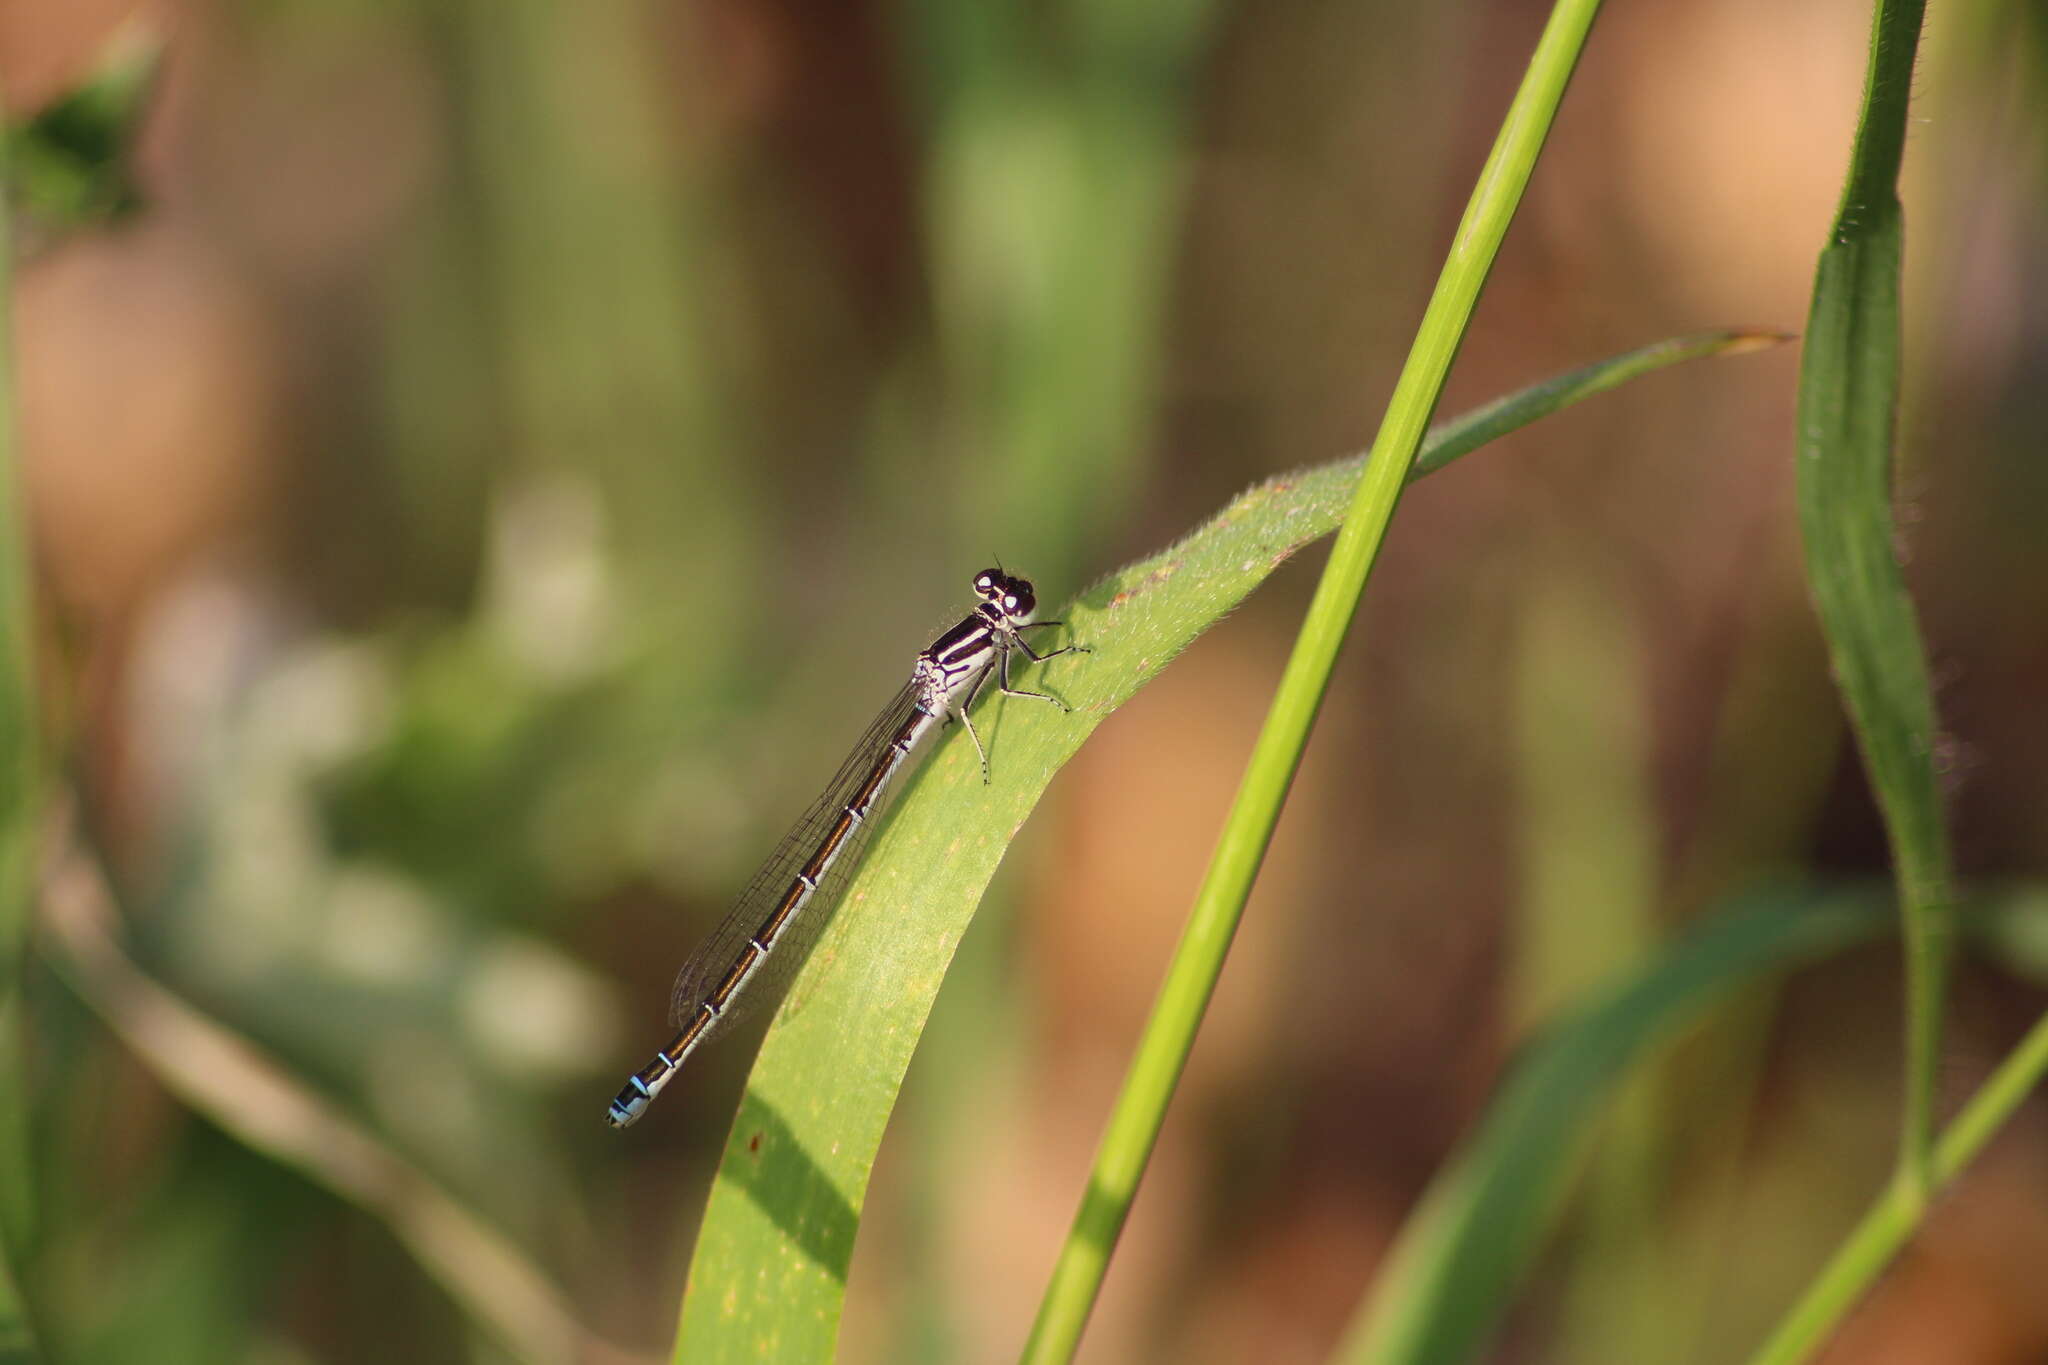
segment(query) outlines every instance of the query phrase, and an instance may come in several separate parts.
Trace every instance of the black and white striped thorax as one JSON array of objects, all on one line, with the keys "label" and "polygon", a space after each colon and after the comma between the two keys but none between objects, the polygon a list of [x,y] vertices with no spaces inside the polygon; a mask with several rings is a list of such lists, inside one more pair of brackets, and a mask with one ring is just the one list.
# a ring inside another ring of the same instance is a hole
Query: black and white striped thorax
[{"label": "black and white striped thorax", "polygon": [[1029,581],[986,569],[974,580],[974,589],[981,598],[973,613],[950,629],[919,655],[913,677],[921,689],[922,709],[938,718],[970,698],[993,666],[1019,643],[1018,631],[1033,624],[1037,603]]},{"label": "black and white striped thorax", "polygon": [[617,1128],[635,1122],[696,1047],[773,997],[814,945],[869,836],[883,800],[907,761],[925,738],[957,717],[972,738],[987,782],[988,755],[967,711],[991,675],[1004,695],[1063,703],[1045,694],[1013,689],[1008,676],[1013,650],[1036,662],[1068,652],[1071,646],[1038,654],[1020,632],[1060,623],[1035,621],[1036,601],[1031,582],[998,569],[983,570],[974,580],[975,610],[919,654],[910,679],[869,728],[824,793],[793,828],[716,928],[679,972],[672,992],[670,1017],[679,1031],[649,1064],[633,1075],[608,1108],[608,1120]]}]

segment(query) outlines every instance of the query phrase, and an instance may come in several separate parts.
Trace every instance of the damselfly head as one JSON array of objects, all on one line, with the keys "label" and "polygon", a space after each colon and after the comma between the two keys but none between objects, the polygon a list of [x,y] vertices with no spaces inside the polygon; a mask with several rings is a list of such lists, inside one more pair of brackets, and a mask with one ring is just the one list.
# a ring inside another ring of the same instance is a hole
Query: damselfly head
[{"label": "damselfly head", "polygon": [[1035,592],[1030,580],[1008,574],[999,567],[980,571],[973,583],[975,592],[1013,624],[1028,624],[1036,610]]}]

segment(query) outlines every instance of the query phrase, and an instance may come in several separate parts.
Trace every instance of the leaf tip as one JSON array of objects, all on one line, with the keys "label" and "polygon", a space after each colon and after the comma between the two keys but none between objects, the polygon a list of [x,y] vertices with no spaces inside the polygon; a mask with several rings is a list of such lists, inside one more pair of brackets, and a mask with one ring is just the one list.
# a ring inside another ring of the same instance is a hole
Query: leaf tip
[{"label": "leaf tip", "polygon": [[1746,354],[1768,349],[1798,340],[1798,333],[1777,329],[1757,329],[1732,333],[1729,341],[1722,353],[1729,356]]}]

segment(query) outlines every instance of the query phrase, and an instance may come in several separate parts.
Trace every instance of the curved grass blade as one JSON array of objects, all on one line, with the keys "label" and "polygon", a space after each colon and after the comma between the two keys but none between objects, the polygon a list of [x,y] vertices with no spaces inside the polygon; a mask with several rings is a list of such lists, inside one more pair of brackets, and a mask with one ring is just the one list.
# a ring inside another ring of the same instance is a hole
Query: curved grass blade
[{"label": "curved grass blade", "polygon": [[1924,1199],[1929,1189],[1946,943],[1953,906],[1951,858],[1934,767],[1935,713],[1918,626],[1894,550],[1892,463],[1900,373],[1900,285],[1903,225],[1897,190],[1924,0],[1885,0],[1877,7],[1863,106],[1844,195],[1819,263],[1798,390],[1797,498],[1808,580],[1840,688],[1890,840],[1905,927],[1906,1075],[1899,1176]]},{"label": "curved grass blade", "polygon": [[[1352,502],[1365,462],[1357,457],[1285,475],[1252,488],[1178,545],[1109,577],[1054,614],[1093,649],[1022,676],[1021,686],[1060,694],[1077,710],[1064,716],[1043,705],[990,703],[981,722],[996,780],[985,787],[970,745],[956,735],[912,778],[795,990],[767,1036],[727,1144],[695,1252],[674,1357],[693,1362],[826,1359],[833,1353],[847,1266],[875,1154],[906,1068],[952,954],[1004,851],[1050,780],[1092,729],[1293,554],[1336,528]],[[1439,429],[1426,442],[1410,477],[1441,468],[1488,440],[1628,380],[1682,360],[1751,350],[1777,339],[1769,333],[1724,331],[1659,343],[1559,376]]]},{"label": "curved grass blade", "polygon": [[1512,1289],[1539,1249],[1574,1170],[1574,1159],[1604,1102],[1640,1054],[1696,1019],[1710,1005],[1743,985],[1875,938],[1888,927],[1891,899],[1879,893],[1809,895],[1757,895],[1703,924],[1633,978],[1540,1036],[1501,1086],[1477,1130],[1439,1173],[1403,1228],[1363,1310],[1334,1358],[1349,1365],[1446,1365],[1472,1357],[1511,1302]]}]

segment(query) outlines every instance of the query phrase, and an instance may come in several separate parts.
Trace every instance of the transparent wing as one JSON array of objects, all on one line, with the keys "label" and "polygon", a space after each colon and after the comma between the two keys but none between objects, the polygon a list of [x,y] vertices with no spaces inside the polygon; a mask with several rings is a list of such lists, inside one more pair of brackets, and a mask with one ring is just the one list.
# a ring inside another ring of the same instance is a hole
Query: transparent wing
[{"label": "transparent wing", "polygon": [[[834,823],[888,752],[891,740],[917,708],[919,690],[914,682],[906,684],[870,725],[821,796],[796,823],[723,917],[678,973],[671,996],[670,1022],[680,1028],[696,1015],[762,926]],[[746,984],[708,1031],[705,1040],[776,1000],[807,956],[828,921],[903,770],[899,769],[862,818],[845,836],[837,855],[802,908],[784,927],[771,953],[757,965]]]}]

